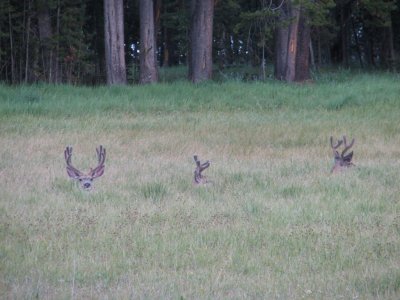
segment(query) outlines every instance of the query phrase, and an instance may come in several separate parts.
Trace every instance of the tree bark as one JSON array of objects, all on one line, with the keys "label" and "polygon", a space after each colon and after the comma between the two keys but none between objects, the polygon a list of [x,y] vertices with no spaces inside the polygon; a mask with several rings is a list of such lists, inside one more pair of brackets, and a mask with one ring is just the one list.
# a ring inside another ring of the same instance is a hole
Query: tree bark
[{"label": "tree bark", "polygon": [[15,61],[14,54],[13,39],[12,28],[13,30],[12,21],[10,8],[10,4],[9,6],[8,12],[9,30],[9,39],[10,43],[11,61],[11,83],[15,83]]},{"label": "tree bark", "polygon": [[[285,76],[288,50],[288,46],[289,30],[288,26],[281,25],[277,27],[275,35],[275,63],[274,68],[275,78],[279,80],[285,80]],[[279,23],[285,22],[288,17],[288,7],[286,3],[284,3],[281,9],[279,19]]]},{"label": "tree bark", "polygon": [[107,83],[109,85],[126,84],[126,67],[125,60],[124,37],[123,8],[123,0],[104,0],[104,8],[105,52],[106,65]]},{"label": "tree bark", "polygon": [[340,19],[341,37],[341,46],[342,58],[342,62],[345,67],[349,67],[349,63],[348,42],[348,35],[347,16],[348,12],[346,7],[342,6],[341,9],[340,15],[341,21]]},{"label": "tree bark", "polygon": [[298,43],[297,45],[298,33],[298,28],[300,16],[300,7],[290,7],[290,14],[292,19],[293,17],[293,22],[289,26],[288,48],[287,53],[286,69],[285,76],[285,81],[291,82],[295,80],[296,70],[296,62]]},{"label": "tree bark", "polygon": [[309,48],[310,54],[310,59],[311,67],[314,71],[315,70],[317,66],[316,67],[315,57],[314,48],[312,40],[310,40]]},{"label": "tree bark", "polygon": [[298,82],[307,81],[310,77],[310,61],[310,44],[311,40],[310,27],[307,21],[307,17],[304,10],[301,6],[296,6],[289,2],[287,5],[282,6],[281,17],[280,22],[291,21],[291,23],[287,26],[280,26],[277,30],[276,34],[275,65],[275,77],[280,80],[284,80],[288,82]]},{"label": "tree bark", "polygon": [[382,43],[380,48],[381,58],[381,66],[385,68],[390,70],[394,70],[394,53],[395,53],[393,40],[393,36],[392,25],[390,24],[389,26],[381,28],[383,32],[382,37]]},{"label": "tree bark", "polygon": [[28,72],[29,60],[29,48],[30,36],[31,18],[31,2],[32,1],[28,0],[28,13],[26,29],[26,42],[25,61],[25,76],[24,80],[25,84],[28,83],[29,76]]},{"label": "tree bark", "polygon": [[154,7],[154,0],[140,0],[140,66],[140,77],[139,82],[142,84],[153,83],[158,81],[158,75],[156,55],[156,48],[155,30]]},{"label": "tree bark", "polygon": [[296,82],[301,82],[306,81],[310,79],[310,52],[311,36],[310,27],[306,19],[305,13],[301,9],[300,13],[298,25],[298,29],[297,36],[298,34],[297,47],[296,59],[295,72],[295,78],[294,78]]},{"label": "tree bark", "polygon": [[54,83],[55,81],[54,70],[55,72],[55,56],[53,46],[53,33],[51,23],[50,10],[47,1],[37,0],[37,14],[39,34],[40,39],[41,51],[42,64],[44,76],[49,83]]},{"label": "tree bark", "polygon": [[169,50],[170,40],[168,29],[169,28],[165,27],[163,29],[163,38],[162,57],[162,66],[165,67],[169,67],[170,65],[170,54]]},{"label": "tree bark", "polygon": [[162,0],[153,0],[154,2],[153,7],[154,5],[154,36],[156,48],[155,55],[156,53],[156,60],[157,58],[157,48],[159,44],[158,35],[160,31],[161,25],[161,16],[162,4]]},{"label": "tree bark", "polygon": [[359,41],[358,34],[357,34],[353,18],[352,21],[352,25],[353,35],[355,40],[356,48],[359,60],[360,66],[362,69],[363,67],[363,63],[361,50],[361,46]]},{"label": "tree bark", "polygon": [[212,48],[213,26],[214,0],[191,0],[191,18],[190,39],[189,78],[192,82],[197,83],[202,81],[211,79],[212,75]]},{"label": "tree bark", "polygon": [[56,57],[55,60],[55,67],[56,65],[55,74],[55,80],[58,84],[59,83],[62,81],[62,74],[60,71],[60,62],[59,64],[60,58],[60,27],[61,11],[61,7],[60,0],[58,0],[57,3],[57,11],[56,30],[57,40],[55,50]]},{"label": "tree bark", "polygon": [[321,35],[320,30],[318,27],[317,36],[318,34],[317,40],[318,56],[317,55],[318,59],[318,63],[317,61],[318,67],[321,67],[322,63],[322,54],[321,39]]}]

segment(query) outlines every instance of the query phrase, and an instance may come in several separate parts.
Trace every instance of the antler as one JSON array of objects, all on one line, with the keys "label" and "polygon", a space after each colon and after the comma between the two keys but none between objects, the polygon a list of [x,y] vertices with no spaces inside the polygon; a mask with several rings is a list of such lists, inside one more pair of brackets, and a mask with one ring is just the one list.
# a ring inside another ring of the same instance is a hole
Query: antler
[{"label": "antler", "polygon": [[194,159],[196,163],[197,166],[200,167],[200,161],[198,160],[198,156],[196,155],[194,155]]},{"label": "antler", "polygon": [[201,172],[210,166],[210,162],[208,161],[207,161],[201,165],[200,172]]},{"label": "antler", "polygon": [[335,145],[333,145],[333,138],[331,135],[330,140],[331,146],[333,150],[336,150],[343,142],[342,140],[338,140],[337,144]]},{"label": "antler", "polygon": [[194,159],[196,163],[197,167],[194,173],[194,183],[198,184],[207,183],[207,181],[205,177],[201,174],[202,172],[203,171],[210,166],[210,162],[208,161],[207,161],[202,164],[201,163],[199,159],[198,161],[198,156],[196,155],[194,155]]},{"label": "antler", "polygon": [[348,144],[347,146],[346,136],[343,136],[344,146],[345,147],[341,154],[342,158],[346,152],[352,147],[355,141],[354,137],[352,141],[349,146]]},{"label": "antler", "polygon": [[84,175],[83,173],[74,167],[73,168],[71,160],[72,154],[72,147],[67,146],[64,152],[64,154],[67,166],[67,172],[70,177],[75,178]]},{"label": "antler", "polygon": [[98,149],[97,147],[96,150],[98,158],[98,163],[97,167],[92,170],[91,171],[90,173],[93,178],[96,178],[102,175],[103,175],[105,166],[104,165],[105,160],[106,156],[106,151],[101,144]]},{"label": "antler", "polygon": [[204,170],[210,166],[210,162],[208,161],[207,161],[202,164],[201,163],[198,159],[198,156],[196,155],[194,155],[194,159],[198,168],[199,168],[199,173],[200,173]]},{"label": "antler", "polygon": [[[355,140],[354,138],[348,146],[346,136],[343,136],[343,139],[338,141],[335,146],[333,142],[333,137],[330,137],[331,147],[333,151],[334,157],[334,165],[331,171],[331,173],[332,173],[344,170],[344,169],[355,165],[351,162],[353,155],[353,151],[346,155],[345,154],[354,144]],[[344,148],[340,155],[336,148],[343,144]]]}]

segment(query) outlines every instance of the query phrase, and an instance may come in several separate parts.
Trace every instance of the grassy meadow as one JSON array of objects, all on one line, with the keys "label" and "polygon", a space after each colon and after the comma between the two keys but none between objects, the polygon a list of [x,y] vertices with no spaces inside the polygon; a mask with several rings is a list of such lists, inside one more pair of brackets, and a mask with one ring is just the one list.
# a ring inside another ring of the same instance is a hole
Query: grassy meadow
[{"label": "grassy meadow", "polygon": [[[341,73],[327,75],[308,85],[290,85],[278,82],[212,82],[196,85],[181,81],[145,86],[108,87],[82,87],[41,85],[27,86],[0,86],[0,299],[358,299],[400,299],[400,76],[391,74],[361,74]],[[74,147],[72,162],[78,169],[87,170],[96,164],[95,147],[101,144],[107,149],[105,174],[95,181],[95,190],[84,192],[67,177],[63,152],[67,144]],[[330,175],[333,159],[328,137],[339,137],[344,134],[357,139],[353,148],[355,168],[338,175]],[[201,160],[211,160],[211,167],[203,173],[214,182],[210,186],[195,187],[192,183],[194,167],[193,154],[198,154]]]}]

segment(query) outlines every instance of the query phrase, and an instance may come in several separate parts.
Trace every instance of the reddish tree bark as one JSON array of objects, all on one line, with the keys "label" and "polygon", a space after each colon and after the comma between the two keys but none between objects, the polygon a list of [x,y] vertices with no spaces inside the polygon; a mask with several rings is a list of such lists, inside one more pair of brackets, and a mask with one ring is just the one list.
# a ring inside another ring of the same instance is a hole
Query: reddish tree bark
[{"label": "reddish tree bark", "polygon": [[296,55],[295,76],[295,82],[301,82],[306,81],[310,79],[310,50],[311,34],[310,27],[305,16],[304,12],[300,12],[300,15],[298,25],[297,51]]},{"label": "reddish tree bark", "polygon": [[300,9],[297,7],[290,7],[290,15],[293,20],[291,24],[289,25],[287,57],[286,64],[285,80],[290,82],[295,80],[296,70],[296,66],[297,50],[298,46],[297,42],[298,38],[298,31],[300,15]]},{"label": "reddish tree bark", "polygon": [[301,6],[296,6],[291,3],[288,3],[282,7],[281,22],[291,20],[291,23],[287,26],[282,26],[277,29],[276,36],[275,77],[280,80],[284,80],[290,82],[296,81],[298,82],[310,80],[309,64],[310,54],[310,43],[311,39],[310,32],[310,27],[307,21],[307,16],[304,10]]}]

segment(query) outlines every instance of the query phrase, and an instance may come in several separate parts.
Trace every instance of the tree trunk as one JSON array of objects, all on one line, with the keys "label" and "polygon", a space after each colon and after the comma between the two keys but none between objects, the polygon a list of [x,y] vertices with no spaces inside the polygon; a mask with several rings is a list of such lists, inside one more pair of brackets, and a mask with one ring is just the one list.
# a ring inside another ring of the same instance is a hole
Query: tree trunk
[{"label": "tree trunk", "polygon": [[311,67],[314,71],[317,68],[315,60],[315,56],[313,43],[311,39],[309,46],[310,55],[310,59]]},{"label": "tree trunk", "polygon": [[28,70],[29,72],[28,66],[29,68],[29,48],[30,36],[31,18],[31,2],[32,1],[28,0],[28,13],[26,29],[26,42],[25,61],[25,76],[24,80],[25,84],[28,83],[29,75]]},{"label": "tree trunk", "polygon": [[140,77],[139,82],[142,84],[153,83],[158,81],[158,75],[156,55],[155,25],[154,14],[154,0],[140,0]]},{"label": "tree trunk", "polygon": [[297,48],[295,68],[295,82],[301,82],[306,81],[310,79],[310,52],[311,38],[310,27],[307,22],[305,14],[303,10],[301,10],[298,25],[298,29],[297,36],[298,34],[297,44]]},{"label": "tree trunk", "polygon": [[341,20],[340,19],[341,37],[341,46],[342,58],[342,62],[345,67],[349,67],[348,39],[348,34],[347,17],[347,13],[348,13],[345,7],[343,6],[342,5],[340,14]]},{"label": "tree trunk", "polygon": [[318,51],[318,67],[321,67],[322,63],[322,54],[321,39],[321,35],[319,27],[318,29],[318,33],[317,31],[318,37],[317,43]]},{"label": "tree trunk", "polygon": [[368,33],[367,36],[367,56],[369,61],[369,65],[374,67],[376,66],[375,62],[374,47],[374,41],[372,36],[371,33]]},{"label": "tree trunk", "polygon": [[162,0],[153,0],[154,2],[154,38],[156,47],[154,48],[156,49],[155,53],[156,57],[156,62],[157,60],[157,48],[160,43],[159,38],[158,40],[158,35],[160,31],[161,25],[161,16],[162,4]]},{"label": "tree trunk", "polygon": [[47,2],[38,0],[37,3],[37,13],[38,25],[40,41],[41,48],[42,66],[45,79],[52,84],[54,81],[54,65],[55,57],[53,49],[53,34],[51,24],[50,11]]},{"label": "tree trunk", "polygon": [[392,25],[391,23],[388,29],[388,33],[389,53],[389,66],[392,71],[395,71],[395,56],[394,39],[392,27]]},{"label": "tree trunk", "polygon": [[15,62],[14,55],[13,38],[12,29],[13,29],[12,25],[12,21],[11,16],[10,5],[9,8],[8,12],[9,30],[9,39],[10,43],[11,61],[11,83],[15,83]]},{"label": "tree trunk", "polygon": [[214,4],[214,0],[191,0],[191,17],[190,40],[190,50],[189,73],[189,78],[192,82],[197,83],[202,81],[211,79],[212,75],[212,47],[213,25]]},{"label": "tree trunk", "polygon": [[295,80],[296,70],[296,62],[298,43],[297,45],[298,35],[298,31],[300,15],[300,8],[291,6],[290,11],[290,15],[293,20],[289,27],[288,47],[287,54],[286,66],[285,79],[286,81],[291,82]]},{"label": "tree trunk", "polygon": [[381,66],[387,69],[394,70],[394,52],[395,54],[394,47],[393,38],[392,25],[390,24],[389,26],[381,28],[383,33],[382,36],[382,41],[380,49],[381,62]]},{"label": "tree trunk", "polygon": [[353,35],[355,40],[357,53],[358,55],[360,66],[362,69],[363,67],[363,62],[362,57],[361,48],[357,32],[355,26],[353,18],[351,19],[352,23]]},{"label": "tree trunk", "polygon": [[104,26],[105,34],[105,53],[106,65],[107,83],[108,85],[121,84],[126,84],[126,67],[125,60],[124,37],[123,7],[123,0],[104,0],[104,20],[105,28]]},{"label": "tree trunk", "polygon": [[278,28],[276,33],[275,54],[275,77],[280,80],[291,82],[295,81],[300,82],[308,80],[310,77],[310,61],[310,46],[311,40],[310,27],[307,21],[306,15],[303,8],[296,6],[291,3],[282,6],[280,21],[281,24],[291,20],[291,23],[287,26],[282,25]]},{"label": "tree trunk", "polygon": [[165,67],[169,67],[170,63],[170,53],[169,51],[170,39],[167,26],[166,28],[165,26],[163,29],[163,45],[162,50],[163,48],[162,55],[162,66]]},{"label": "tree trunk", "polygon": [[[274,68],[275,78],[279,80],[285,80],[285,76],[287,59],[288,46],[289,30],[288,26],[281,24],[277,27],[275,34],[275,64]],[[284,23],[288,17],[288,4],[284,3],[281,9],[279,19],[279,23]]]},{"label": "tree trunk", "polygon": [[62,81],[60,70],[59,56],[60,56],[60,31],[60,25],[61,11],[60,0],[58,0],[57,3],[57,12],[56,31],[57,39],[55,53],[56,53],[55,66],[56,67],[55,72],[55,80],[58,84],[59,83]]}]

